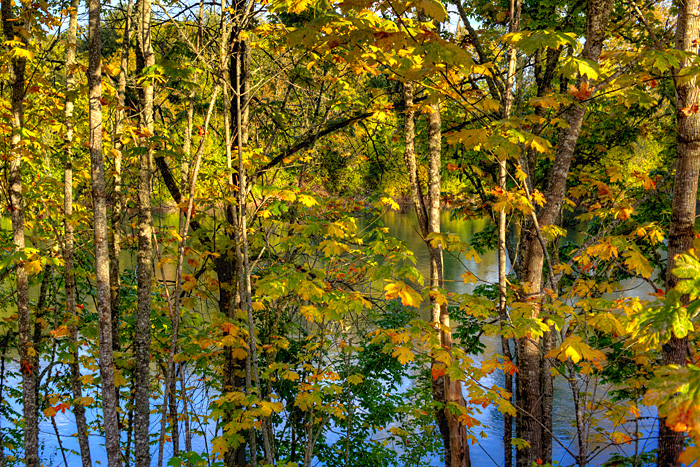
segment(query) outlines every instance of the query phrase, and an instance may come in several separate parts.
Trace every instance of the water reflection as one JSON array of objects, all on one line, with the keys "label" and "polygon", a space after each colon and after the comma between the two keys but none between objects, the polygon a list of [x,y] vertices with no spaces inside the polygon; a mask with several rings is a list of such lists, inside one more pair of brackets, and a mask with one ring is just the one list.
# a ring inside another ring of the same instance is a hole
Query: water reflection
[{"label": "water reflection", "polygon": [[[476,285],[497,282],[497,254],[489,250],[478,262],[461,258],[446,252],[444,257],[445,287],[447,292],[459,294],[472,292]],[[564,465],[573,464],[573,459],[567,453],[567,449],[576,453],[575,431],[573,427],[574,413],[570,387],[563,378],[559,377],[555,379],[554,408],[554,433],[561,444],[554,445],[554,459]],[[503,465],[502,416],[494,407],[487,407],[475,416],[484,426],[475,430],[479,443],[471,447],[472,465],[485,466]],[[380,218],[391,234],[405,242],[415,255],[419,271],[427,277],[429,266],[429,255],[417,227],[415,215],[412,211],[406,213],[389,211]],[[465,242],[489,225],[487,220],[468,220],[452,219],[447,211],[441,214],[441,228],[443,232],[455,233]],[[55,422],[65,448],[78,453],[77,440],[74,436],[75,426],[73,415],[69,411],[56,415]],[[40,428],[43,442],[47,453],[54,452],[51,465],[62,464],[53,427],[49,421],[43,421]],[[166,214],[153,218],[161,243],[178,222],[178,214]],[[204,385],[193,381],[187,385],[197,385],[199,389],[192,402],[198,406],[190,408],[190,414],[207,412],[207,405],[210,395],[205,393]],[[106,465],[102,438],[96,435],[91,437],[92,459]],[[483,337],[482,340],[486,347],[485,356],[500,353],[500,343],[496,338]],[[135,256],[125,251],[122,256],[122,265],[125,271],[135,272]],[[503,384],[503,376],[497,372],[484,378],[481,383],[487,386]],[[640,426],[639,430],[646,434],[653,431],[653,411],[647,411],[646,426]],[[649,291],[642,287],[634,288],[640,284],[630,283],[627,295],[645,295]],[[478,278],[477,284],[465,284],[461,277],[467,269]],[[174,263],[163,265],[166,280],[172,281],[175,273]],[[205,451],[207,444],[203,437],[198,436],[195,440],[194,450]],[[613,446],[591,464],[601,464],[611,452],[623,450]],[[210,440],[213,435],[213,426],[203,423],[200,428]],[[153,433],[158,433],[160,420],[158,415],[152,415],[151,420]],[[583,235],[572,231],[567,239],[580,244]],[[75,454],[67,453],[70,465],[79,459]],[[100,415],[92,410],[89,415],[93,421]],[[630,454],[634,447],[623,445],[624,451]],[[482,428],[488,436],[483,439],[478,435]],[[153,399],[154,406],[161,404],[161,399]],[[433,458],[433,465],[440,465],[439,458]],[[644,448],[651,449],[655,447],[652,442]],[[166,442],[166,451],[171,449],[171,444]],[[3,426],[7,427],[9,422],[3,419]],[[477,363],[484,357],[475,357]],[[157,279],[161,280],[161,274],[159,270]],[[600,388],[603,393],[608,389]]]}]

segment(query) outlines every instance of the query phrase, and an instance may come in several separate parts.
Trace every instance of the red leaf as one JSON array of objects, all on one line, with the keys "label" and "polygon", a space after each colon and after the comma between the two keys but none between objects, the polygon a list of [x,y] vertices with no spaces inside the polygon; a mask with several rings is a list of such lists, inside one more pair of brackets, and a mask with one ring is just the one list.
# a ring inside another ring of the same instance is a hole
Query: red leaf
[{"label": "red leaf", "polygon": [[446,374],[446,368],[442,367],[434,366],[431,370],[433,379],[436,380],[442,376]]}]

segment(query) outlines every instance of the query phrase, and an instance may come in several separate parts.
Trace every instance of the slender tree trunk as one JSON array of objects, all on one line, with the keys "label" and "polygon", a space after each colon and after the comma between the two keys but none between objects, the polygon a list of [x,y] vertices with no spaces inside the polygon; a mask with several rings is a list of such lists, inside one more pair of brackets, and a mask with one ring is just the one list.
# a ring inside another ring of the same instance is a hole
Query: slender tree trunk
[{"label": "slender tree trunk", "polygon": [[[440,233],[440,215],[441,201],[440,197],[441,137],[441,123],[439,105],[433,105],[428,117],[429,143],[429,176],[428,187],[429,191],[427,200],[423,194],[418,177],[415,147],[415,134],[413,100],[413,83],[405,83],[404,88],[404,98],[406,106],[405,129],[405,160],[409,174],[413,204],[416,210],[419,226],[424,240],[431,233]],[[462,406],[466,405],[462,392],[460,381],[451,380],[446,374],[432,380],[433,399],[441,405],[436,410],[436,417],[445,448],[445,463],[447,467],[466,467],[470,465],[470,457],[466,429],[447,407],[448,403]],[[450,323],[447,306],[440,304],[437,298],[438,291],[444,287],[442,248],[431,246],[426,240],[430,256],[431,321],[449,329]],[[440,334],[440,341],[443,348],[450,352],[452,347],[451,332],[442,330]]]},{"label": "slender tree trunk", "polygon": [[[252,295],[251,272],[247,231],[247,224],[246,201],[248,191],[247,184],[247,175],[243,160],[244,156],[243,149],[247,140],[247,113],[243,110],[248,107],[246,101],[248,90],[243,84],[249,80],[242,75],[246,68],[247,55],[245,43],[241,38],[240,31],[244,22],[244,12],[239,10],[237,33],[235,40],[239,48],[232,61],[237,64],[232,83],[234,96],[232,109],[235,113],[235,118],[237,130],[236,139],[238,162],[238,239],[240,244],[239,267],[239,285],[242,309],[247,313],[249,337],[249,357],[252,376],[259,398],[263,397],[259,374],[257,350],[256,327],[252,307]],[[266,464],[274,464],[273,441],[269,424],[269,417],[264,417],[262,421],[263,450]],[[250,453],[253,458],[256,453]]]},{"label": "slender tree trunk", "polygon": [[[538,460],[551,463],[551,459],[545,458],[546,446],[551,444],[551,426],[545,425],[543,398],[546,390],[542,376],[542,364],[539,339],[528,336],[518,340],[518,358],[517,397],[519,409],[517,423],[517,437],[529,441],[530,447],[519,450],[517,462],[518,467],[529,467]],[[549,183],[546,193],[547,202],[538,215],[538,224],[542,226],[551,225],[555,223],[560,213],[566,190],[568,174],[577,141],[588,104],[584,101],[575,103],[568,111],[566,117],[568,127],[561,132],[554,163],[549,178]],[[522,290],[520,299],[530,304],[533,317],[538,317],[541,306],[543,282],[542,276],[545,253],[534,225],[527,234],[521,280],[525,285]],[[588,0],[586,40],[582,56],[586,60],[598,61],[601,53],[606,29],[613,4],[612,0]],[[578,86],[587,85],[589,81],[586,75],[579,80]]]},{"label": "slender tree trunk", "polygon": [[173,457],[179,457],[179,429],[177,399],[177,378],[175,373],[170,382],[169,406],[171,429],[171,436],[173,453]]},{"label": "slender tree trunk", "polygon": [[72,147],[74,143],[74,102],[76,94],[76,78],[75,73],[77,37],[77,13],[79,6],[79,0],[71,0],[70,15],[66,53],[66,92],[65,115],[66,131],[64,141],[64,155],[65,159],[64,174],[64,238],[63,251],[65,267],[65,283],[66,309],[70,319],[69,332],[72,359],[70,367],[72,398],[79,401],[73,405],[73,410],[76,421],[77,434],[83,467],[90,467],[92,463],[89,444],[87,423],[85,413],[85,407],[80,401],[82,397],[82,385],[79,360],[79,335],[78,326],[79,318],[76,305],[76,283],[73,269],[74,259],[74,230],[72,222],[73,206],[73,166],[72,162],[73,154]]},{"label": "slender tree trunk", "polygon": [[89,95],[89,114],[90,136],[89,143],[91,159],[92,197],[94,216],[94,227],[96,274],[96,299],[98,315],[100,365],[105,443],[109,467],[119,467],[121,462],[118,416],[115,381],[115,371],[113,358],[110,292],[110,283],[108,233],[102,135],[101,72],[101,43],[100,30],[101,2],[97,0],[89,0],[89,62],[88,73]]},{"label": "slender tree trunk", "polygon": [[[679,279],[671,273],[675,266],[675,257],[691,248],[695,233],[695,226],[698,180],[700,169],[700,113],[683,111],[700,103],[700,88],[692,82],[676,86],[676,109],[678,140],[670,230],[668,241],[668,254],[666,274],[666,288],[667,292],[674,288]],[[694,53],[698,52],[697,38],[700,34],[700,0],[686,0],[677,3],[679,8],[676,36],[676,50]],[[685,433],[673,431],[662,419],[659,424],[659,445],[657,462],[659,467],[680,466],[679,457],[684,448]],[[670,341],[663,345],[663,364],[686,365],[688,360],[688,339],[673,336]],[[682,67],[692,66],[692,59],[687,59],[683,62]],[[675,70],[673,74],[677,77],[680,70]],[[682,297],[686,304],[688,297]]]},{"label": "slender tree trunk", "polygon": [[184,364],[180,362],[179,366],[181,389],[181,399],[183,406],[183,421],[185,432],[185,448],[186,452],[192,452],[192,438],[190,425],[189,408],[189,399],[187,395],[185,368]]},{"label": "slender tree trunk", "polygon": [[[502,333],[509,324],[509,319],[507,307],[507,250],[506,246],[507,232],[507,218],[505,210],[501,210],[498,214],[498,267],[499,289],[499,316]],[[504,92],[503,115],[504,120],[510,118],[514,95],[513,90],[517,61],[517,51],[511,45],[508,50],[508,68]],[[512,467],[513,462],[512,429],[513,422],[511,414],[504,413],[503,421],[504,425],[503,435],[504,467]],[[513,33],[519,31],[520,13],[520,0],[510,0],[510,17],[509,32]],[[506,191],[507,167],[507,162],[504,158],[498,160],[499,170],[498,184],[501,190]],[[512,362],[512,357],[510,349],[510,339],[501,334],[501,345],[504,358]],[[504,386],[509,393],[513,391],[513,377],[511,371],[504,371]]]},{"label": "slender tree trunk", "polygon": [[[150,467],[149,439],[150,419],[150,390],[151,301],[152,279],[152,236],[151,190],[152,158],[152,150],[149,139],[154,134],[153,111],[154,90],[152,80],[144,79],[139,89],[141,123],[141,131],[146,136],[140,141],[141,149],[139,156],[139,178],[137,194],[138,204],[137,301],[137,316],[134,341],[135,353],[134,435],[135,463],[136,467]],[[151,43],[151,0],[139,0],[137,15],[137,72],[140,76],[145,69],[155,64],[155,57]],[[168,404],[166,398],[163,405]]]},{"label": "slender tree trunk", "polygon": [[[17,302],[19,341],[19,353],[22,377],[23,411],[25,424],[24,437],[25,464],[29,467],[39,467],[38,436],[37,393],[35,374],[38,370],[31,365],[32,357],[38,350],[32,347],[31,315],[29,308],[29,287],[28,274],[21,264],[16,269]],[[11,85],[11,126],[9,184],[9,192],[13,241],[16,254],[23,255],[25,246],[24,223],[24,205],[21,166],[22,159],[21,134],[24,124],[24,108],[26,59],[21,54],[15,54],[9,62],[9,81]],[[17,19],[13,15],[11,1],[2,0],[1,7],[4,41],[14,40],[18,35],[23,49],[27,44],[27,30],[23,34],[15,33],[15,26]],[[29,5],[22,4],[22,16],[21,20],[28,29],[28,18],[24,17]],[[11,54],[12,46],[8,46],[6,53]]]},{"label": "slender tree trunk", "polygon": [[[247,41],[234,34],[230,34],[230,57],[228,63],[228,79],[232,94],[225,93],[227,104],[224,112],[229,112],[225,117],[226,123],[227,168],[231,174],[229,181],[232,199],[238,199],[241,187],[239,174],[233,172],[232,145],[244,147],[248,144],[248,137],[249,63],[247,59]],[[235,256],[229,259],[231,272],[236,271],[238,278],[231,274],[230,286],[236,290],[231,290],[231,299],[238,303],[237,309],[241,307],[244,289],[240,286],[240,274],[243,270],[241,260],[238,210],[233,206],[228,206],[227,219],[233,230],[232,240],[237,244]],[[247,385],[246,378],[239,376],[250,363],[249,357],[245,360],[232,358],[233,347],[226,348],[227,356],[225,380],[230,390],[239,390]],[[237,449],[229,452],[225,460],[227,467],[245,465],[246,457],[246,444],[242,443]],[[235,4],[233,27],[239,29],[244,27],[245,1],[237,0]],[[233,306],[226,312],[230,320],[235,320],[235,310]],[[254,446],[255,429],[249,432],[249,445]],[[226,414],[230,420],[232,414]],[[238,281],[239,287],[234,286]]]},{"label": "slender tree trunk", "polygon": [[126,113],[125,108],[126,85],[128,74],[128,60],[131,38],[133,6],[132,0],[128,0],[126,12],[117,91],[117,109],[115,113],[115,122],[112,137],[114,172],[114,183],[111,199],[112,209],[111,214],[112,236],[110,255],[110,277],[112,317],[112,337],[113,349],[117,351],[121,350],[121,341],[119,331],[121,320],[120,314],[121,302],[120,260],[121,248],[121,236],[123,209],[122,176],[123,145],[121,141]]}]

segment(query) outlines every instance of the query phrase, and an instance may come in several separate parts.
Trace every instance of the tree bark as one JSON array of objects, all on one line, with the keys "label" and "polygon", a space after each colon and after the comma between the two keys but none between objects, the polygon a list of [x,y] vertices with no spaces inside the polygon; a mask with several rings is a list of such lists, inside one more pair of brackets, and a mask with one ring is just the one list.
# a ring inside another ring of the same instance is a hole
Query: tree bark
[{"label": "tree bark", "polygon": [[94,219],[94,227],[96,282],[96,300],[98,315],[100,366],[100,371],[102,388],[103,418],[108,467],[119,467],[121,462],[119,429],[112,341],[111,307],[108,234],[102,135],[101,74],[101,43],[100,30],[101,2],[97,0],[89,0],[89,63],[88,67],[89,105],[89,121],[90,133],[89,144],[91,160],[92,196]]},{"label": "tree bark", "polygon": [[[137,194],[138,202],[137,300],[137,317],[134,336],[135,360],[134,374],[135,382],[134,404],[135,408],[134,420],[135,467],[150,467],[149,437],[150,421],[150,390],[151,302],[152,280],[152,235],[151,191],[152,157],[153,153],[149,138],[154,135],[153,112],[154,90],[152,80],[143,79],[139,88],[141,131],[144,136],[140,141],[139,162],[139,177]],[[142,75],[145,69],[155,64],[155,56],[151,43],[151,0],[139,0],[137,15],[137,49],[136,58],[137,74]]]},{"label": "tree bark", "polygon": [[[405,83],[404,88],[404,100],[406,105],[405,124],[405,160],[411,184],[411,194],[422,236],[426,240],[429,233],[440,233],[441,183],[440,169],[441,165],[441,123],[439,105],[433,105],[428,116],[429,146],[429,168],[428,195],[427,199],[423,194],[417,170],[417,163],[415,149],[415,134],[413,102],[413,83]],[[432,380],[433,399],[440,404],[436,411],[436,417],[445,449],[445,467],[470,467],[470,456],[466,428],[448,408],[448,403],[464,407],[466,403],[462,394],[461,381],[451,380],[446,374]],[[429,241],[425,240],[430,253],[430,283],[431,323],[445,327],[439,332],[441,346],[451,353],[452,343],[448,307],[439,303],[437,295],[444,286],[442,249],[431,245]]]},{"label": "tree bark", "polygon": [[[517,420],[517,437],[529,442],[531,446],[518,451],[517,462],[518,467],[529,467],[538,460],[551,463],[551,458],[545,458],[545,445],[551,445],[551,426],[544,425],[543,397],[546,390],[546,384],[543,379],[539,339],[529,336],[518,339],[518,358],[517,397],[519,409]],[[587,106],[586,101],[573,103],[566,116],[568,127],[560,132],[555,160],[550,174],[546,196],[547,202],[538,215],[538,224],[542,226],[554,224],[560,213],[566,190],[567,179],[577,140],[581,129]],[[534,225],[527,234],[521,279],[523,285],[520,300],[530,302],[532,317],[538,317],[541,306],[543,282],[542,277],[544,257],[544,251],[535,227]],[[587,11],[586,41],[582,55],[584,59],[595,61],[599,59],[605,36],[605,32],[613,5],[613,0],[589,0]],[[579,86],[589,81],[585,75],[579,81]]]},{"label": "tree bark", "polygon": [[[79,6],[79,0],[71,0],[70,13],[66,52],[66,90],[65,119],[66,131],[64,139],[64,231],[63,250],[65,273],[65,286],[66,308],[69,318],[69,334],[72,359],[70,366],[71,389],[74,400],[80,401],[82,397],[82,385],[79,360],[79,335],[78,326],[79,318],[76,305],[76,282],[73,268],[74,260],[74,230],[72,222],[73,206],[73,152],[72,147],[74,143],[74,102],[76,94],[76,78],[75,74],[77,37],[77,13]],[[76,421],[77,434],[80,450],[82,466],[88,467],[92,466],[88,435],[88,430],[84,405],[79,402],[74,402],[73,411]]]},{"label": "tree bark", "polygon": [[[671,220],[668,242],[668,252],[666,270],[666,288],[667,292],[674,288],[679,279],[672,273],[676,256],[690,249],[695,235],[695,224],[698,182],[700,170],[700,114],[686,110],[694,105],[700,104],[700,88],[691,82],[683,85],[676,84],[677,150]],[[676,34],[676,50],[698,53],[696,39],[700,34],[700,0],[687,0],[679,2],[679,9]],[[665,420],[659,420],[659,443],[657,463],[659,467],[680,466],[679,457],[684,448],[685,433],[674,431],[666,425]],[[688,339],[673,336],[670,341],[663,345],[663,364],[687,365],[688,357]],[[692,58],[684,61],[680,70],[674,70],[675,79],[683,68],[692,65]],[[688,298],[683,296],[683,301],[687,303]]]},{"label": "tree bark", "polygon": [[120,262],[123,207],[122,178],[122,163],[123,157],[122,150],[123,146],[121,140],[126,115],[125,108],[126,84],[128,76],[128,59],[131,39],[133,0],[128,0],[125,18],[124,33],[120,61],[120,70],[118,78],[117,95],[117,108],[115,112],[115,122],[112,137],[114,172],[113,190],[111,196],[111,203],[112,209],[111,214],[112,236],[110,255],[110,276],[112,323],[112,337],[113,349],[117,351],[121,350],[121,342],[119,331],[121,320],[120,314],[121,302],[121,285],[120,276],[121,266]]},{"label": "tree bark", "polygon": [[[29,467],[39,467],[37,397],[37,391],[35,374],[38,370],[31,363],[38,350],[33,348],[32,343],[31,316],[29,308],[29,287],[28,274],[21,263],[16,269],[18,328],[20,367],[22,378],[22,392],[24,423],[24,438],[25,464]],[[26,58],[19,54],[12,55],[12,46],[7,46],[6,53],[13,57],[9,62],[9,81],[11,85],[11,126],[9,183],[9,197],[14,248],[16,256],[24,255],[25,244],[24,223],[24,205],[22,179],[22,161],[21,134],[24,124],[24,106]],[[18,19],[13,16],[11,1],[2,0],[1,7],[4,41],[17,39],[14,26]],[[18,18],[28,29],[29,23],[25,16],[26,10],[29,6],[22,3],[22,18]],[[24,34],[18,34],[22,49],[27,46],[27,30]]]},{"label": "tree bark", "polygon": [[[503,357],[509,361],[513,360],[510,348],[510,339],[503,334],[504,329],[509,325],[509,317],[507,307],[507,250],[506,246],[507,234],[507,216],[505,210],[501,210],[498,214],[498,262],[499,302],[498,307],[500,324],[502,332],[501,339]],[[508,53],[508,65],[503,102],[503,119],[510,119],[514,96],[513,87],[515,79],[517,60],[517,52],[513,46],[509,46]],[[512,427],[513,423],[512,416],[504,412],[503,419],[504,429],[503,433],[504,467],[512,467],[513,461],[513,448],[512,443],[513,431]],[[519,31],[521,5],[520,0],[510,0],[510,11],[509,32],[513,33]],[[498,180],[499,188],[505,192],[507,176],[507,159],[498,159],[499,173]],[[513,391],[513,377],[511,371],[504,371],[504,386],[509,393]]]},{"label": "tree bark", "polygon": [[[247,41],[242,39],[236,31],[243,28],[246,1],[235,1],[235,6],[233,22],[234,32],[230,34],[230,55],[228,65],[228,85],[232,92],[224,94],[227,104],[225,109],[226,139],[226,159],[227,169],[231,175],[228,180],[232,199],[239,199],[241,187],[239,173],[233,171],[232,146],[244,148],[248,142],[250,67]],[[246,295],[240,281],[243,270],[238,211],[234,206],[227,206],[227,218],[232,230],[231,239],[236,243],[235,254],[228,257],[227,291],[228,299],[238,304],[227,309],[227,318],[233,322],[236,318],[236,308],[244,308],[242,300]],[[247,360],[235,359],[232,355],[233,347],[227,346],[225,350],[226,354],[226,361],[224,378],[226,387],[232,392],[244,388],[250,389],[251,380],[241,376],[245,368],[250,367],[250,355]],[[224,464],[228,467],[246,465],[246,444],[255,447],[255,429],[248,433],[249,443],[242,443],[234,450],[227,452]],[[226,413],[226,419],[229,423],[233,421],[233,413]],[[255,455],[251,453],[251,462],[256,463]]]}]

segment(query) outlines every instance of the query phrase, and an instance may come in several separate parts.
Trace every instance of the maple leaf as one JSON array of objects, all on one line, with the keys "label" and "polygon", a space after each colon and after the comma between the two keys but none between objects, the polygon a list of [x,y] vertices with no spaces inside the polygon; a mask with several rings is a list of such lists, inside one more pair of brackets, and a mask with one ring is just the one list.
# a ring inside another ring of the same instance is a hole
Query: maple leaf
[{"label": "maple leaf", "polygon": [[446,366],[442,364],[435,364],[431,369],[432,377],[435,380],[446,374]]},{"label": "maple leaf", "polygon": [[402,305],[407,306],[418,307],[422,301],[422,297],[414,290],[409,286],[404,283],[399,281],[386,285],[384,289],[385,291],[385,298],[390,300],[391,299],[400,298]]},{"label": "maple leaf", "polygon": [[692,115],[697,113],[700,109],[700,107],[697,103],[693,103],[693,104],[682,109],[681,108],[681,112],[684,116],[688,117]]},{"label": "maple leaf", "polygon": [[563,362],[570,358],[575,364],[582,360],[586,360],[590,362],[599,369],[602,369],[602,362],[606,360],[606,356],[601,351],[594,349],[584,342],[580,336],[568,336],[559,347],[549,352],[546,356],[550,358],[555,357]]},{"label": "maple leaf", "polygon": [[580,100],[584,100],[589,98],[593,94],[593,90],[589,88],[588,81],[585,80],[581,82],[579,89],[572,85],[569,86],[568,93],[572,96]]},{"label": "maple leaf", "polygon": [[406,347],[400,346],[393,351],[392,356],[398,359],[401,364],[405,364],[414,359],[414,355],[412,351]]},{"label": "maple leaf", "polygon": [[700,367],[690,364],[686,366],[669,365],[662,368],[655,373],[655,377],[649,382],[649,388],[644,398],[646,403],[657,406],[659,415],[666,418],[666,424],[675,431],[700,430]]},{"label": "maple leaf", "polygon": [[690,466],[696,462],[700,457],[700,447],[696,446],[689,446],[679,455],[679,461],[688,466]]},{"label": "maple leaf", "polygon": [[181,287],[184,292],[190,292],[196,286],[197,282],[196,278],[192,275],[188,274],[183,274],[183,276],[185,280]]}]

